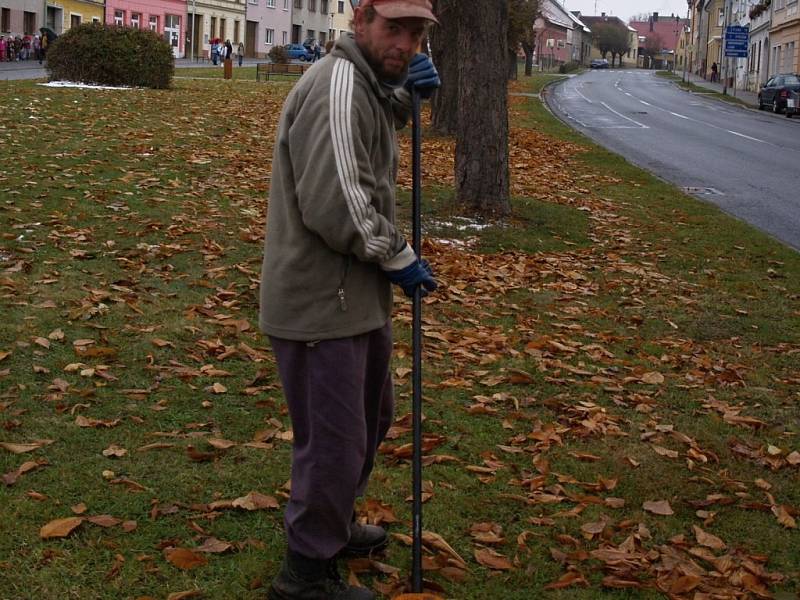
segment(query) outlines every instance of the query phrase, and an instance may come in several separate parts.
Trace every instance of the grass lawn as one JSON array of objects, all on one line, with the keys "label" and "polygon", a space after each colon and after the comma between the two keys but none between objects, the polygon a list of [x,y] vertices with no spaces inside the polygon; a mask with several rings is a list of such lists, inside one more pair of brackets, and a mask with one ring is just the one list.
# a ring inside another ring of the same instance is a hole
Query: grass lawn
[{"label": "grass lawn", "polygon": [[680,88],[691,92],[704,94],[715,99],[724,101],[729,103],[752,108],[752,105],[735,96],[728,94],[723,94],[695,84],[689,81],[683,81],[682,76],[673,72],[665,71],[657,71],[656,75],[663,78],[668,79],[676,83]]},{"label": "grass lawn", "polygon": [[[800,516],[800,371],[800,257],[777,242],[604,151],[555,120],[535,97],[511,97],[511,161],[514,217],[503,224],[464,219],[453,195],[452,140],[427,136],[424,147],[426,252],[443,286],[425,302],[426,528],[450,544],[427,540],[427,576],[451,599],[569,600],[663,598],[795,598],[800,591],[800,546],[795,520]],[[224,599],[262,598],[284,552],[281,511],[287,497],[291,430],[268,342],[256,331],[259,273],[273,137],[288,83],[243,84],[180,78],[171,91],[105,91],[38,88],[33,82],[0,82],[6,108],[0,115],[0,143],[15,153],[0,168],[0,476],[0,598],[144,599],[198,597]],[[410,532],[408,432],[410,305],[398,296],[395,316],[397,417],[359,514],[398,535],[379,563],[350,562],[351,576],[390,598],[409,574],[410,550],[401,539]],[[409,214],[409,138],[403,133],[399,202],[402,216]],[[547,79],[536,75],[511,84],[513,92],[536,93]]]}]

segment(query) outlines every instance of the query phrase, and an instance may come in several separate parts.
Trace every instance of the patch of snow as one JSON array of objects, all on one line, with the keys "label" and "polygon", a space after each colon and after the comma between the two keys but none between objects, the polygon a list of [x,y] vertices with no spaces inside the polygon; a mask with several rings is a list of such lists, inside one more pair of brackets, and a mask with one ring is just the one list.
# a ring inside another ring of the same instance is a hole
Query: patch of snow
[{"label": "patch of snow", "polygon": [[117,86],[105,86],[78,82],[64,81],[52,81],[47,83],[37,84],[45,87],[66,88],[94,89],[99,90],[131,90],[136,88]]}]

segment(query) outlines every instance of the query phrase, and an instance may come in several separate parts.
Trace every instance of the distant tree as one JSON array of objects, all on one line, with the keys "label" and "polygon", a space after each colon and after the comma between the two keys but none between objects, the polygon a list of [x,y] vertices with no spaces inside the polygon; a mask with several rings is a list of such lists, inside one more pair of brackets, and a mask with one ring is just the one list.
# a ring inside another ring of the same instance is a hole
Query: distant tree
[{"label": "distant tree", "polygon": [[658,33],[653,33],[647,36],[644,46],[640,47],[639,54],[646,58],[646,67],[651,68],[654,58],[659,55],[664,47],[663,41],[661,37]]},{"label": "distant tree", "polygon": [[509,21],[508,32],[509,66],[509,79],[516,79],[517,67],[517,48],[521,47],[525,54],[525,74],[529,77],[532,73],[532,65],[536,39],[533,25],[539,13],[539,0],[508,0]]},{"label": "distant tree", "polygon": [[622,61],[621,57],[630,50],[630,41],[628,29],[625,27],[612,22],[600,23],[592,27],[594,43],[604,59],[608,53],[612,56],[611,66],[613,67],[617,56],[620,56],[620,66]]},{"label": "distant tree", "polygon": [[629,23],[632,22],[645,22],[649,21],[652,15],[649,13],[640,13],[635,15],[634,15],[629,19]]}]

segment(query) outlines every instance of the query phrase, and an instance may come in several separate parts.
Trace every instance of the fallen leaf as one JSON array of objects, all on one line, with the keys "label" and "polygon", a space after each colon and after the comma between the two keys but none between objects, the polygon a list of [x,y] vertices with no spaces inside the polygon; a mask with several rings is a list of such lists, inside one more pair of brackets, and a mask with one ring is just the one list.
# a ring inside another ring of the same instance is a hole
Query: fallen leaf
[{"label": "fallen leaf", "polygon": [[201,554],[186,548],[165,549],[166,560],[181,570],[190,570],[208,564],[207,558]]},{"label": "fallen leaf", "polygon": [[81,525],[84,519],[80,517],[70,517],[66,518],[58,519],[49,522],[40,529],[40,536],[42,539],[61,538],[67,537],[74,530]]},{"label": "fallen leaf", "polygon": [[196,548],[196,552],[213,553],[223,553],[230,550],[234,547],[231,543],[220,540],[214,537],[208,537],[202,545]]},{"label": "fallen leaf", "polygon": [[666,500],[661,501],[647,501],[643,503],[643,509],[654,514],[662,516],[669,516],[675,514]]},{"label": "fallen leaf", "polygon": [[0,447],[1,447],[15,454],[27,453],[54,442],[51,440],[38,440],[30,443],[22,443],[0,442]]},{"label": "fallen leaf", "polygon": [[275,509],[279,508],[279,503],[274,497],[265,495],[257,492],[251,492],[243,497],[237,498],[232,502],[232,506],[236,508],[241,508],[250,511],[265,509]]},{"label": "fallen leaf", "polygon": [[661,373],[655,372],[649,372],[642,375],[641,380],[644,383],[652,385],[657,385],[662,384],[666,381],[664,377]]},{"label": "fallen leaf", "polygon": [[127,454],[127,450],[116,445],[117,444],[113,444],[101,452],[105,456],[111,458],[119,458],[123,457]]},{"label": "fallen leaf", "polygon": [[708,547],[715,550],[723,550],[727,548],[727,545],[718,537],[704,531],[699,527],[695,525],[693,528],[698,544]]},{"label": "fallen leaf", "polygon": [[480,564],[494,570],[512,570],[514,567],[510,560],[506,557],[489,548],[475,549],[474,555],[477,561]]}]

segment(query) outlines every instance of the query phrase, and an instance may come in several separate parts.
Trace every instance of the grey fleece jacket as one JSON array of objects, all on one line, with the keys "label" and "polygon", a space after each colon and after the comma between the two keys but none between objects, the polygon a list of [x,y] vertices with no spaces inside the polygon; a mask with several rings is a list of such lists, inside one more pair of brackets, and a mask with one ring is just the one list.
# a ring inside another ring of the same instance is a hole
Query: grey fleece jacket
[{"label": "grey fleece jacket", "polygon": [[395,226],[395,187],[398,159],[395,129],[404,126],[410,114],[410,95],[402,88],[393,88],[380,83],[351,36],[341,36],[332,52],[308,71],[289,94],[282,111],[274,151],[260,294],[260,329],[268,335],[291,340],[308,341],[353,336],[382,327],[390,317],[392,302],[391,285],[383,271],[401,269],[413,263],[415,255]]}]

